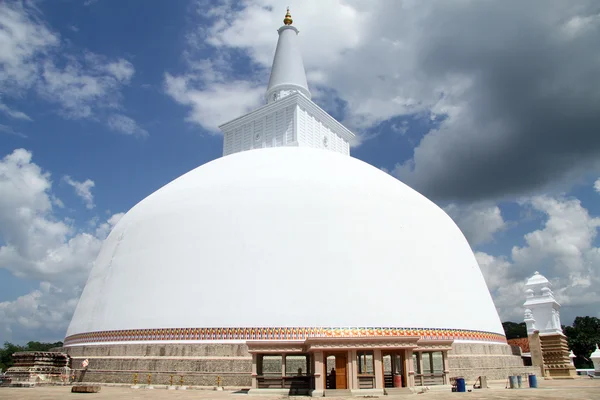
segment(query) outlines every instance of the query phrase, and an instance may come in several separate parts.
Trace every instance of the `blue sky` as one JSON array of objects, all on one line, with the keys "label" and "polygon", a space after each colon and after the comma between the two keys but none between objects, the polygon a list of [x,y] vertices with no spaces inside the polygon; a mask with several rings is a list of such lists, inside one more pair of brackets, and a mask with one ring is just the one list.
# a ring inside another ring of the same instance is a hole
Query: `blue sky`
[{"label": "blue sky", "polygon": [[[398,1],[390,10],[383,1],[373,1],[367,9],[359,2],[305,0],[291,4],[314,100],[360,137],[351,155],[382,168],[431,198],[451,215],[471,242],[503,320],[521,320],[522,279],[540,269],[555,285],[556,294],[563,305],[563,325],[578,315],[599,315],[600,254],[597,230],[600,223],[598,151],[599,61],[590,54],[589,46],[600,39],[600,11],[595,1],[546,1],[487,3]],[[278,0],[164,1],[8,1],[0,3],[0,336],[0,341],[61,340],[100,243],[121,215],[146,196],[178,176],[221,155],[222,138],[215,126],[261,105],[279,28],[287,3]]]}]

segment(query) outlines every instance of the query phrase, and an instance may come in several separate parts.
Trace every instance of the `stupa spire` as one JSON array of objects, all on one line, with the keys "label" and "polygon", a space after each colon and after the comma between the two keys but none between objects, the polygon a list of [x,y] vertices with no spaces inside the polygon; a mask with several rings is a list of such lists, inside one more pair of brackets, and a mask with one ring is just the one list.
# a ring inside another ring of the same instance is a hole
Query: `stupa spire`
[{"label": "stupa spire", "polygon": [[295,92],[299,92],[310,99],[311,95],[307,83],[306,75],[302,58],[297,41],[298,29],[292,25],[293,21],[288,7],[283,21],[284,25],[278,29],[279,36],[272,67],[269,83],[266,94],[266,102],[270,103]]},{"label": "stupa spire", "polygon": [[289,7],[287,7],[287,11],[283,21],[284,23],[284,25],[291,25],[293,22],[293,20],[291,16]]}]

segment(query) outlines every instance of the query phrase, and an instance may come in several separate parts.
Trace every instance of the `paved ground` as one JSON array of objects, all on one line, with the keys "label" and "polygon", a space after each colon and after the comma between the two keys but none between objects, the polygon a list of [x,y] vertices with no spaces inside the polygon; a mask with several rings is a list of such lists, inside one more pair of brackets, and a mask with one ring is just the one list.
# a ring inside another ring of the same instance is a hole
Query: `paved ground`
[{"label": "paved ground", "polygon": [[[25,400],[83,399],[88,400],[134,400],[138,399],[151,400],[169,400],[190,399],[241,400],[245,398],[249,400],[272,400],[285,398],[280,396],[250,396],[229,391],[189,390],[185,391],[158,389],[151,390],[143,389],[132,389],[128,387],[102,387],[100,393],[94,394],[70,394],[70,387],[48,386],[50,387],[20,388],[0,388],[0,399]],[[395,399],[404,400],[412,398],[419,399],[444,399],[449,398],[477,400],[482,399],[529,399],[536,400],[557,399],[600,400],[600,379],[581,379],[569,380],[539,381],[539,389],[520,389],[512,390],[504,388],[504,382],[490,382],[490,389],[482,390],[474,390],[469,393],[435,392],[431,391],[422,394],[403,396],[381,396],[386,400],[391,400]],[[308,399],[305,397],[298,397],[295,399]]]}]

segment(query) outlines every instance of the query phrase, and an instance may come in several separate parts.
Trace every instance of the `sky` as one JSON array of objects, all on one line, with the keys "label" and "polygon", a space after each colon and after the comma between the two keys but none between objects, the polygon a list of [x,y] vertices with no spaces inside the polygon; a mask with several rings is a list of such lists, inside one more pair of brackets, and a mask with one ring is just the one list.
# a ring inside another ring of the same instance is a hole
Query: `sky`
[{"label": "sky", "polygon": [[181,0],[177,1],[55,0],[20,1],[0,0],[0,342],[61,341],[103,240],[122,215],[142,199],[185,172],[221,156],[222,138],[217,126],[262,105],[280,24],[289,4],[299,38],[313,100],[358,135],[350,154],[388,172],[433,200],[453,218],[470,242],[503,321],[523,321],[524,281],[537,270],[550,280],[561,308],[562,323],[569,325],[577,315],[600,316],[600,56],[600,2],[593,0],[486,1],[482,0]]}]

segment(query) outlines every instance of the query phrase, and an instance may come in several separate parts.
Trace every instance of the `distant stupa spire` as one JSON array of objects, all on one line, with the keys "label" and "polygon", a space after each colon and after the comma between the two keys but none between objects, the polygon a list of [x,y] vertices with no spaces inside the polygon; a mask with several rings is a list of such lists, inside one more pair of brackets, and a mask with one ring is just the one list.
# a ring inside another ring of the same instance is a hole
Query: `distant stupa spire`
[{"label": "distant stupa spire", "polygon": [[289,6],[287,7],[287,11],[283,21],[284,23],[284,25],[291,25],[293,22],[293,20],[291,16]]}]

